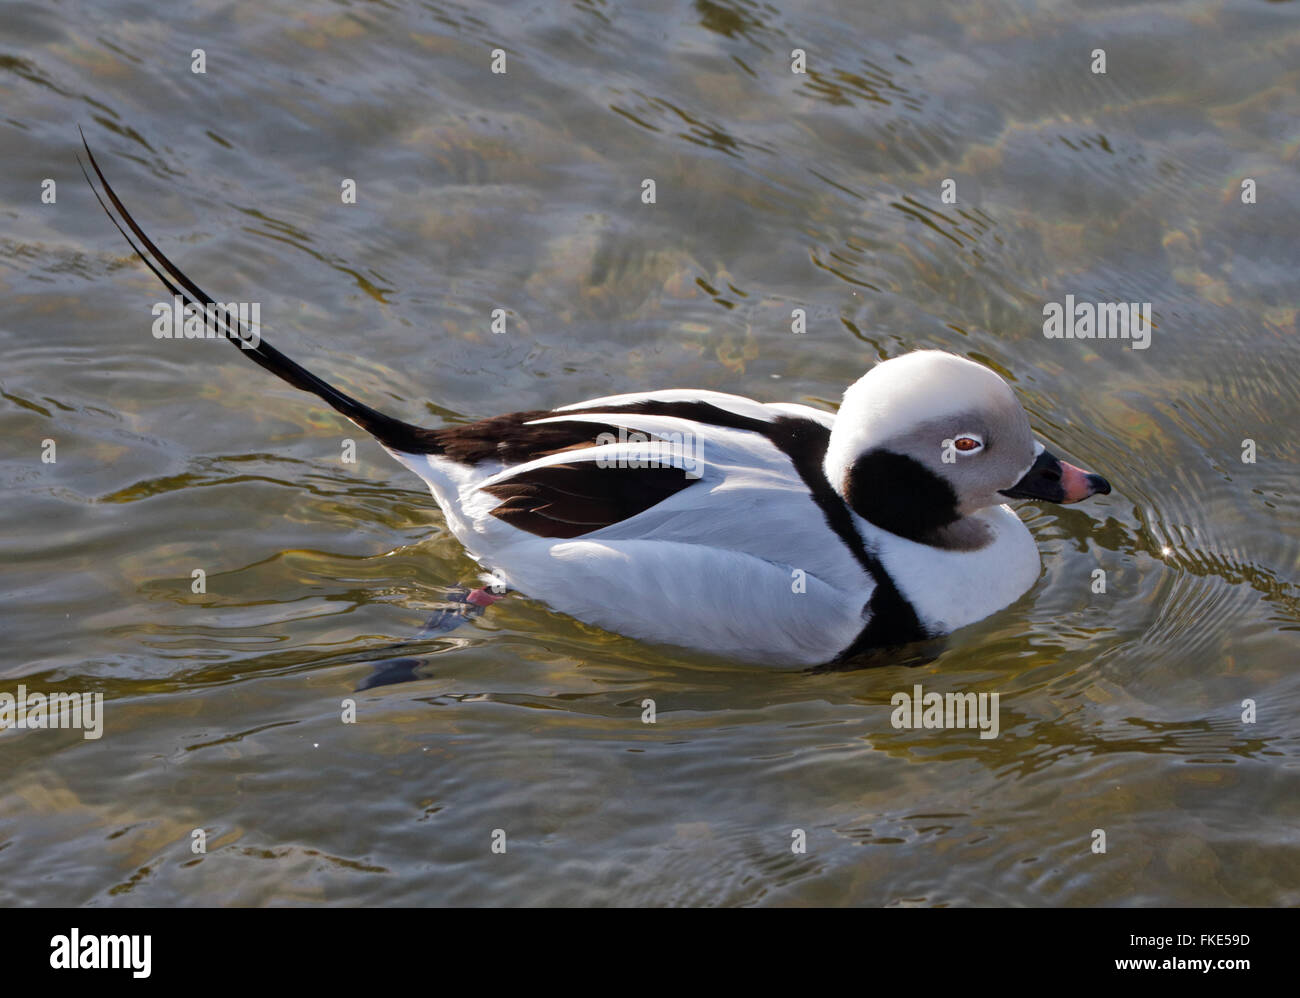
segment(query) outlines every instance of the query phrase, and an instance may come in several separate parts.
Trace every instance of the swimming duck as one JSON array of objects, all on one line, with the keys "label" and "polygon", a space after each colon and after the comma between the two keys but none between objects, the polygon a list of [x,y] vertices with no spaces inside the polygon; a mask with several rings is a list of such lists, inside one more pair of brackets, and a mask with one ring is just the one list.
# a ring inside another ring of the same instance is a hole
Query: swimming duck
[{"label": "swimming duck", "polygon": [[[466,594],[481,609],[509,589],[539,599],[574,618],[641,640],[697,649],[762,664],[817,665],[849,659],[861,652],[947,634],[1005,608],[1026,592],[1041,574],[1037,545],[1006,499],[1073,503],[1111,490],[1105,479],[1064,462],[1035,441],[1026,413],[1005,381],[982,364],[939,350],[919,350],[878,363],[847,389],[837,414],[800,404],[763,402],[710,390],[672,389],[617,395],[440,428],[423,428],[382,414],[327,383],[214,309],[224,334],[255,363],[300,389],[313,393],[375,438],[393,457],[427,484],[454,535],[488,572],[491,585]],[[86,177],[115,226],[163,285],[190,308],[206,309],[216,303],[161,252],[127,211],[86,146],[87,155],[116,216]]]}]

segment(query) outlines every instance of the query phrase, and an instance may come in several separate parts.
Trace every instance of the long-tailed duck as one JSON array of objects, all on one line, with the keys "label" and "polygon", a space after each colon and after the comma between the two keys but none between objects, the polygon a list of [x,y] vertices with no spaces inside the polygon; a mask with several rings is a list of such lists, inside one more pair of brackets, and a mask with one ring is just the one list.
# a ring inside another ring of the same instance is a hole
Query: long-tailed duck
[{"label": "long-tailed duck", "polygon": [[[1041,571],[1033,536],[1003,500],[1016,497],[1070,503],[1111,491],[1107,481],[1060,460],[1034,441],[1026,414],[1006,382],[985,366],[942,351],[922,350],[879,363],[847,390],[837,415],[799,404],[770,404],[713,391],[674,389],[597,398],[549,410],[517,412],[458,426],[427,429],[385,415],[329,385],[214,308],[215,302],[160,251],[126,210],[87,147],[88,158],[118,216],[94,194],[139,257],[185,306],[207,310],[248,357],[281,379],[320,398],[374,437],[395,458],[427,483],[451,530],[501,586],[538,598],[573,617],[637,639],[695,648],[756,662],[808,665],[846,659],[862,651],[949,633],[1009,605],[1029,589]],[[495,597],[485,589],[468,594],[471,603],[488,604]]]}]

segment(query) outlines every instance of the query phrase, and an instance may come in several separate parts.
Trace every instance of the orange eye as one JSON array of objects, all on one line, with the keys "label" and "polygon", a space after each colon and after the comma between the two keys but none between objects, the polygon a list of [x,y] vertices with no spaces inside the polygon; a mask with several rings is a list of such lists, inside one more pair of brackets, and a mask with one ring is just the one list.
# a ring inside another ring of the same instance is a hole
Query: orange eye
[{"label": "orange eye", "polygon": [[954,445],[958,451],[969,452],[977,449],[982,445],[979,441],[971,437],[965,436],[955,439]]}]

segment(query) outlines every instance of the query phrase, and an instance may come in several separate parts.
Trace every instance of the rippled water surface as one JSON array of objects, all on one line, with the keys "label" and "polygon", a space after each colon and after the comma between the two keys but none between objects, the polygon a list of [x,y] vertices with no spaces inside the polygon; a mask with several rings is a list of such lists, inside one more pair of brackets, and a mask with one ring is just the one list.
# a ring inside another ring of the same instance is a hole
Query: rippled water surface
[{"label": "rippled water surface", "polygon": [[[0,489],[0,689],[102,691],[105,732],[0,732],[0,901],[12,904],[429,904],[1298,905],[1297,452],[1297,233],[1300,227],[1300,3],[761,2],[293,2],[62,2],[5,4],[0,25]],[[941,347],[988,363],[1012,382],[1049,447],[1109,477],[1114,493],[1074,507],[1023,506],[1044,558],[1041,581],[1014,606],[894,665],[832,674],[753,668],[631,642],[513,597],[454,634],[420,643],[417,680],[357,691],[391,644],[413,636],[447,588],[475,572],[418,480],[360,438],[357,464],[339,460],[351,424],[216,343],[160,342],[148,335],[158,288],[101,214],[76,165],[78,123],[149,234],[219,298],[260,301],[265,334],[278,346],[377,407],[431,426],[647,387],[695,386],[828,407],[873,361],[917,347]],[[1044,338],[1041,309],[1067,296],[1153,303],[1152,345]],[[890,696],[918,682],[930,691],[999,692],[1002,735],[892,728]],[[488,313],[508,309],[509,334],[491,334]],[[342,179],[357,181],[358,203],[341,204]],[[789,331],[794,308],[807,310],[808,333]],[[808,73],[790,72],[793,48],[806,50]],[[642,179],[657,181],[657,204],[641,203]],[[345,698],[357,700],[357,724],[340,723]]]}]

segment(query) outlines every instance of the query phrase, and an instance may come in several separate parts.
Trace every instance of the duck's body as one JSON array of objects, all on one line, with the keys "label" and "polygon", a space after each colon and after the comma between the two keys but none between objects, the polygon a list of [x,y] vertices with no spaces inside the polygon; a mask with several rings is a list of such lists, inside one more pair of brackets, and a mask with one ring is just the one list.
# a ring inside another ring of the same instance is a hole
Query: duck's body
[{"label": "duck's body", "polygon": [[[923,350],[877,365],[849,389],[837,416],[799,404],[768,404],[708,390],[671,390],[598,398],[548,411],[510,414],[460,426],[427,430],[379,413],[315,376],[236,324],[227,333],[257,364],[318,397],[376,437],[393,456],[427,482],[453,533],[498,582],[579,619],[635,638],[705,650],[750,661],[799,665],[826,663],[865,650],[948,633],[1009,605],[1033,585],[1041,565],[1030,533],[1001,499],[1019,497],[1071,502],[1110,488],[1103,480],[1057,460],[1033,442],[1026,417],[1008,386],[987,368],[950,354]],[[110,218],[167,288],[190,304],[209,306],[213,301],[154,246],[118,199],[91,155],[90,160],[121,220]]]},{"label": "duck's body", "polygon": [[[752,662],[822,664],[852,651],[946,633],[1002,608],[1027,591],[1039,574],[1039,557],[1030,533],[1007,506],[978,512],[996,537],[978,550],[950,550],[912,542],[876,527],[856,514],[829,484],[823,466],[835,416],[804,405],[762,403],[714,391],[671,390],[593,399],[548,412],[515,414],[436,433],[424,453],[390,451],[428,484],[454,534],[470,553],[511,589],[538,597],[571,616],[638,639],[705,649]],[[659,499],[643,511],[614,503],[614,492]],[[494,438],[510,460],[500,460],[489,443]],[[503,511],[514,493],[523,501]]]}]

